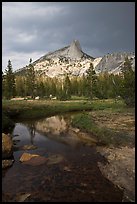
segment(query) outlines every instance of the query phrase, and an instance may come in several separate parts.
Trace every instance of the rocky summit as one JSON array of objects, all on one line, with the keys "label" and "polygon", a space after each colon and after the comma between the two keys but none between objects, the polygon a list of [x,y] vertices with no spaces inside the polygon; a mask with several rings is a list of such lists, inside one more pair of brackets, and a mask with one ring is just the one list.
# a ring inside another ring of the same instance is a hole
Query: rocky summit
[{"label": "rocky summit", "polygon": [[[109,73],[118,74],[121,72],[121,68],[123,65],[126,55],[130,60],[131,58],[133,69],[135,66],[135,53],[120,52],[104,55],[105,56],[95,58],[89,55],[82,51],[82,49],[78,40],[74,40],[70,45],[60,49],[53,52],[50,52],[40,58],[32,63],[37,74],[41,76],[56,77],[65,77],[63,76],[67,74],[70,76],[81,76],[86,73],[90,65],[90,63],[92,63],[94,68],[95,68],[96,73],[98,74],[101,72],[108,71]],[[22,72],[23,71],[27,69],[27,67],[24,67],[24,68],[17,70],[16,73]]]}]

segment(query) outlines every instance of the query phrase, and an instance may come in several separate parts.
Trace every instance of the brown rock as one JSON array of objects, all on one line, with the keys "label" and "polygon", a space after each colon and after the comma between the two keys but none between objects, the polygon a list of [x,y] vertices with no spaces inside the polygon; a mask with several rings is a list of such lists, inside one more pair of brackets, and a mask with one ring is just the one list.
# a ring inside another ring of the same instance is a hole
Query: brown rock
[{"label": "brown rock", "polygon": [[13,154],[13,144],[12,137],[8,134],[6,134],[2,133],[2,159],[5,159],[11,157]]},{"label": "brown rock", "polygon": [[20,161],[23,162],[27,161],[34,157],[38,157],[40,155],[35,154],[23,153],[21,157],[20,156]]},{"label": "brown rock", "polygon": [[2,169],[12,166],[12,165],[14,161],[15,160],[2,160]]},{"label": "brown rock", "polygon": [[34,157],[33,156],[30,160],[26,161],[23,162],[23,164],[31,165],[32,166],[36,166],[46,163],[48,160],[48,158],[41,156],[36,157],[38,156]]}]

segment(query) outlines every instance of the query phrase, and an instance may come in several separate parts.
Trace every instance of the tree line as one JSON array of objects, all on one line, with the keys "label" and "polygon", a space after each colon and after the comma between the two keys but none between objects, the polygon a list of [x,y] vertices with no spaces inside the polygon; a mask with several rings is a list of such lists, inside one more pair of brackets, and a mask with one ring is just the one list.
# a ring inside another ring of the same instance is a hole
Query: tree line
[{"label": "tree line", "polygon": [[56,98],[62,100],[67,100],[71,99],[71,96],[82,96],[87,97],[90,101],[94,98],[102,99],[115,98],[120,97],[124,100],[126,104],[130,106],[134,106],[135,102],[135,71],[133,71],[131,61],[126,56],[122,69],[122,73],[118,75],[110,74],[106,71],[97,75],[93,67],[92,62],[89,68],[86,73],[87,74],[80,77],[74,76],[76,77],[71,77],[67,74],[63,79],[55,77],[54,78],[39,76],[35,73],[31,58],[24,75],[18,75],[13,72],[12,65],[10,59],[8,62],[7,68],[5,69],[5,73],[2,73],[2,97],[6,99],[10,99],[14,97],[24,97],[31,96],[31,98],[35,98],[37,95],[41,98],[49,98],[51,95]]}]

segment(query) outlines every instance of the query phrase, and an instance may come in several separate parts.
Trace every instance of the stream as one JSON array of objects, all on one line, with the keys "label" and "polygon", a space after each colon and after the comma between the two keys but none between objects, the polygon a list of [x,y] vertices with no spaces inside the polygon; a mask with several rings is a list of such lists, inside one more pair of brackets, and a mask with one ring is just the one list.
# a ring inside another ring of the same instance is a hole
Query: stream
[{"label": "stream", "polygon": [[[42,119],[41,120],[17,122],[12,133],[13,139],[15,143],[14,157],[15,161],[11,167],[2,171],[2,198],[3,202],[55,202],[122,202],[123,191],[117,187],[103,176],[98,167],[98,162],[102,162],[107,163],[106,159],[97,152],[95,143],[90,140],[91,136],[86,134],[86,141],[83,137],[79,137],[80,131],[79,129],[71,127],[70,123],[72,118],[75,113],[58,115]],[[37,165],[20,162],[20,158],[24,152],[32,154],[37,154],[43,157],[47,158],[47,162]],[[27,145],[35,148],[29,149],[22,148]]]}]

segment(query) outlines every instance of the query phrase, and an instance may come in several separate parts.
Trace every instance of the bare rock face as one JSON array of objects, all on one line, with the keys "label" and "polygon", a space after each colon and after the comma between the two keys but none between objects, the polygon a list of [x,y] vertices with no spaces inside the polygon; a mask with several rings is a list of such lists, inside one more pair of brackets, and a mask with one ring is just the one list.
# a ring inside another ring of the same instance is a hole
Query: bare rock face
[{"label": "bare rock face", "polygon": [[72,59],[80,59],[83,55],[83,53],[82,53],[79,41],[76,40],[72,42],[69,49],[68,56]]},{"label": "bare rock face", "polygon": [[2,133],[2,159],[6,159],[11,157],[13,154],[13,144],[12,137],[8,134],[6,134]]},{"label": "bare rock face", "polygon": [[127,57],[131,60],[132,64],[133,71],[135,68],[135,55],[134,53],[122,52],[117,52],[119,53],[115,53],[104,55],[100,61],[96,66],[95,70],[99,72],[109,71],[107,72],[111,73],[116,74],[121,72],[121,69],[125,60],[125,57],[129,56]]},{"label": "bare rock face", "polygon": [[[96,73],[99,74],[99,73],[107,71],[109,73],[117,74],[121,73],[121,69],[125,60],[126,55],[131,61],[133,70],[135,70],[135,53],[127,52],[118,52],[110,54],[109,53],[106,55],[95,58],[89,55],[83,51],[78,40],[73,40],[70,45],[66,46],[62,48],[46,54],[38,59],[32,63],[37,74],[41,76],[47,76],[52,78],[55,77],[64,78],[66,73],[73,77],[73,76],[77,76],[79,77],[85,75],[90,66],[90,63],[92,63]],[[27,71],[27,66],[25,67],[20,69],[15,72],[15,73],[20,74],[24,72],[24,74],[26,69]]]}]

